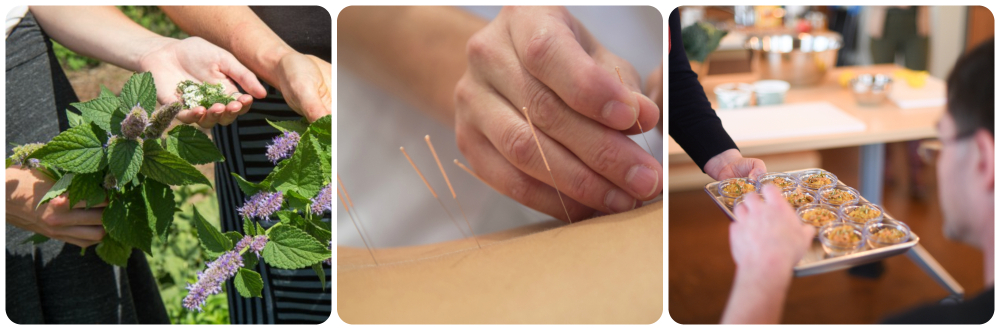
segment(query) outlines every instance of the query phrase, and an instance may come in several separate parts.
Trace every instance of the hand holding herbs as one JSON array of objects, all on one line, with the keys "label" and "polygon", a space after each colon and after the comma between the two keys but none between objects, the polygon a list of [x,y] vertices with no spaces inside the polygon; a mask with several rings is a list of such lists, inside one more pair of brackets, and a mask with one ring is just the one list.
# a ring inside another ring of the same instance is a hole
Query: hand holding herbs
[{"label": "hand holding herbs", "polygon": [[28,231],[36,233],[85,248],[92,245],[99,243],[105,234],[101,221],[103,209],[95,208],[106,206],[103,202],[88,210],[84,210],[84,202],[78,202],[72,210],[66,195],[61,195],[36,208],[42,198],[52,187],[55,181],[50,179],[40,172],[24,168],[11,167],[6,170],[7,193],[6,214],[7,223]]}]

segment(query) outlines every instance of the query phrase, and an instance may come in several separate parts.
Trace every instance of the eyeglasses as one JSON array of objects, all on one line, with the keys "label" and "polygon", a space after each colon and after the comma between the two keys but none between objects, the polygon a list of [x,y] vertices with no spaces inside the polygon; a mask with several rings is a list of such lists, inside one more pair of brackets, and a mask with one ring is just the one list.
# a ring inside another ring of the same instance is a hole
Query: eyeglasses
[{"label": "eyeglasses", "polygon": [[917,149],[917,153],[925,164],[930,164],[934,162],[937,158],[943,146],[943,144],[940,140],[936,139],[925,139],[920,142]]}]

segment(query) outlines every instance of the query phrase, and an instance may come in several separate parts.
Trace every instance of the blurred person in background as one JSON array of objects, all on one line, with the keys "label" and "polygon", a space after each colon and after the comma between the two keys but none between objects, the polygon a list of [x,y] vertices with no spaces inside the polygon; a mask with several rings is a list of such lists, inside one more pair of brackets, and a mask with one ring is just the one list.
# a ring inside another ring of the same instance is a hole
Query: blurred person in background
[{"label": "blurred person in background", "polygon": [[[990,39],[960,58],[947,79],[947,110],[938,123],[938,133],[942,146],[937,159],[937,176],[941,208],[944,215],[943,231],[946,237],[968,244],[982,251],[984,259],[984,278],[987,289],[971,299],[955,304],[929,304],[885,319],[885,323],[916,323],[979,324],[989,321],[994,314],[994,194],[995,190],[994,75],[994,40]],[[732,254],[737,266],[733,287],[721,323],[779,323],[787,290],[792,278],[794,265],[802,258],[815,234],[813,227],[799,221],[794,211],[781,197],[778,188],[768,185],[763,188],[763,201],[753,193],[735,212],[737,218],[730,226],[730,241]]]},{"label": "blurred person in background", "polygon": [[[159,36],[132,21],[115,7],[17,7],[8,12],[6,31],[6,138],[8,143],[19,144],[46,142],[68,127],[66,111],[75,111],[68,105],[79,100],[56,59],[50,38],[81,54],[99,59],[129,70],[152,73],[157,84],[157,99],[162,105],[178,100],[175,86],[183,80],[223,82],[228,92],[236,92],[235,81],[251,93],[229,103],[183,110],[177,118],[186,123],[197,123],[203,127],[229,123],[252,103],[251,95],[262,98],[263,90],[251,73],[228,52],[199,38],[176,39]],[[105,234],[101,219],[103,208],[84,210],[82,205],[70,206],[65,194],[36,209],[38,203],[54,182],[38,172],[21,166],[6,168],[6,314],[12,322],[24,324],[47,323],[169,323],[162,301],[143,252],[134,249],[126,268],[108,265],[92,250],[82,255],[84,249],[99,242]],[[53,239],[35,245],[27,239],[37,233]]]}]

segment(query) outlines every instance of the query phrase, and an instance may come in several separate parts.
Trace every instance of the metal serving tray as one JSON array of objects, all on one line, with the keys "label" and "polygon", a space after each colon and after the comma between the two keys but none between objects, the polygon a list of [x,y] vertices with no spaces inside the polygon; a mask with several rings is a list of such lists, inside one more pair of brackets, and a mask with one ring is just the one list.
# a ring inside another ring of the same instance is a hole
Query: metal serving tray
[{"label": "metal serving tray", "polygon": [[[838,257],[827,257],[818,239],[813,240],[811,246],[802,259],[794,268],[795,277],[814,275],[844,269],[872,262],[905,253],[919,243],[919,237],[912,230],[909,241],[889,246],[873,249],[866,245],[862,251]],[[719,195],[717,186],[721,182],[717,181],[706,185],[705,190],[717,205],[726,215],[734,220],[735,216],[731,208],[725,204],[723,197]],[[784,172],[797,177],[801,172],[818,169],[818,167],[800,170]],[[898,220],[890,215],[883,206],[884,217],[889,219]],[[861,202],[869,202],[862,195]],[[838,180],[839,185],[844,183]]]}]

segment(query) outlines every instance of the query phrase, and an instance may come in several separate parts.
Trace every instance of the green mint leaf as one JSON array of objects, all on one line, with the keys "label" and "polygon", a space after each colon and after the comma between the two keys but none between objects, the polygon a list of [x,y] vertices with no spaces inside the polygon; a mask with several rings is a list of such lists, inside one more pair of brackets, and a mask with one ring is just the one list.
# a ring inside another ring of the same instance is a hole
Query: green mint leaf
[{"label": "green mint leaf", "polygon": [[279,224],[270,229],[268,235],[269,240],[261,254],[266,263],[274,267],[284,269],[296,269],[303,268],[324,260],[331,258],[331,252],[326,246],[327,244],[321,243],[304,231],[293,226]]},{"label": "green mint leaf", "polygon": [[36,206],[36,209],[41,205],[46,203],[52,199],[60,195],[66,191],[71,183],[74,177],[74,173],[68,173],[60,178],[50,189],[42,198]]},{"label": "green mint leaf", "polygon": [[130,109],[137,104],[144,108],[147,112],[147,114],[151,114],[156,105],[156,90],[151,72],[134,73],[122,88],[121,96],[122,102]]},{"label": "green mint leaf", "polygon": [[312,203],[310,199],[294,191],[290,191],[285,194],[285,201],[290,209],[303,212],[310,212],[309,204]]},{"label": "green mint leaf", "polygon": [[116,241],[110,236],[106,235],[100,244],[98,244],[95,250],[98,256],[103,260],[109,264],[125,267],[127,266],[129,258],[131,254],[131,247],[122,244]]},{"label": "green mint leaf", "polygon": [[144,199],[145,206],[148,212],[149,225],[154,234],[158,236],[162,241],[166,242],[169,228],[173,221],[176,207],[175,199],[173,191],[169,186],[153,180],[145,180],[141,186]]},{"label": "green mint leaf", "polygon": [[301,135],[305,133],[309,126],[308,122],[304,117],[299,120],[283,121],[273,121],[266,119],[269,124],[273,127],[277,129],[282,132],[295,132]]},{"label": "green mint leaf", "polygon": [[126,118],[132,107],[133,106],[128,106],[123,103],[120,103],[118,108],[115,109],[111,114],[109,128],[110,128],[109,132],[116,136],[122,136],[121,127],[121,122]]},{"label": "green mint leaf", "polygon": [[143,150],[138,141],[129,139],[120,138],[116,138],[111,141],[108,149],[109,157],[109,167],[112,174],[117,178],[120,185],[130,181],[135,177],[143,163]]},{"label": "green mint leaf", "polygon": [[148,212],[141,191],[134,188],[126,189],[119,198],[111,198],[109,205],[103,212],[102,219],[106,233],[116,241],[124,245],[136,247],[150,255],[153,233],[149,225]]},{"label": "green mint leaf", "polygon": [[208,179],[199,171],[180,157],[165,150],[154,140],[147,140],[143,143],[144,157],[143,162],[140,172],[152,179],[168,185],[183,185],[195,183],[202,183],[211,185]]},{"label": "green mint leaf", "polygon": [[241,296],[246,298],[261,297],[261,291],[263,287],[263,282],[259,273],[246,268],[240,268],[234,278],[234,285]]},{"label": "green mint leaf", "polygon": [[46,163],[72,172],[83,173],[92,173],[103,169],[106,164],[105,154],[101,140],[96,135],[92,125],[83,125],[68,129],[55,137],[43,147],[31,155]]},{"label": "green mint leaf", "polygon": [[239,175],[235,173],[231,173],[238,185],[242,192],[247,196],[252,196],[257,193],[265,189],[260,184],[256,184],[248,181],[243,178]]},{"label": "green mint leaf", "polygon": [[242,220],[244,220],[244,224],[243,229],[245,234],[250,236],[254,236],[257,235],[256,226],[255,228],[254,223],[252,219],[246,217]]},{"label": "green mint leaf", "polygon": [[305,219],[300,215],[296,212],[289,210],[281,210],[274,213],[279,218],[280,222],[286,225],[290,225],[298,227],[302,227],[305,223]]},{"label": "green mint leaf", "polygon": [[234,246],[244,237],[243,235],[237,232],[233,231],[230,231],[223,234],[228,238],[229,238],[233,245]]},{"label": "green mint leaf", "polygon": [[30,243],[35,244],[40,244],[45,242],[49,240],[50,238],[41,234],[36,233],[31,236],[23,241],[22,240],[22,244],[30,242]]},{"label": "green mint leaf", "polygon": [[265,229],[261,226],[259,222],[255,222],[255,230],[258,235],[263,235],[261,234],[266,233]]},{"label": "green mint leaf", "polygon": [[79,200],[85,200],[85,208],[102,203],[106,198],[106,192],[102,185],[104,179],[102,173],[96,172],[94,173],[78,174],[74,176],[68,188],[68,197],[70,205],[76,205]]},{"label": "green mint leaf", "polygon": [[102,85],[100,88],[100,92],[98,98],[118,98],[118,96],[113,92],[105,86]]},{"label": "green mint leaf", "polygon": [[196,228],[198,234],[198,238],[202,246],[209,252],[216,255],[221,254],[232,249],[234,245],[230,239],[221,233],[219,229],[216,228],[206,221],[200,214],[197,207],[193,207],[194,211],[194,225]]},{"label": "green mint leaf", "polygon": [[322,228],[324,223],[321,221],[311,220],[305,222],[303,229],[313,237],[322,242],[327,242],[332,240],[332,234],[330,230]]},{"label": "green mint leaf", "polygon": [[166,140],[167,150],[174,154],[179,156],[192,164],[197,165],[223,161],[224,157],[216,147],[214,143],[208,136],[192,126],[186,125],[178,125],[169,132]]},{"label": "green mint leaf", "polygon": [[[80,110],[82,117],[87,120],[94,123],[99,127],[106,131],[111,131],[112,114],[116,112],[121,105],[119,98],[98,98],[85,102],[71,103],[72,106]],[[121,121],[115,122],[116,124],[120,122]]]},{"label": "green mint leaf", "polygon": [[259,259],[256,253],[245,253],[247,254],[243,255],[244,265],[245,268],[252,269],[258,265]]},{"label": "green mint leaf", "polygon": [[317,194],[322,187],[324,176],[319,147],[315,138],[310,134],[304,134],[300,140],[298,145],[288,163],[275,173],[272,184],[275,190],[282,192],[294,191],[303,196],[313,196]]},{"label": "green mint leaf", "polygon": [[312,268],[319,278],[319,279],[321,283],[321,287],[324,291],[326,288],[326,275],[321,262],[312,265]]},{"label": "green mint leaf", "polygon": [[66,111],[67,119],[70,127],[74,127],[79,126],[85,122],[84,118],[80,115],[71,111]]},{"label": "green mint leaf", "polygon": [[6,158],[6,164],[5,168],[9,168],[13,163],[13,160],[10,158]]},{"label": "green mint leaf", "polygon": [[328,115],[318,119],[309,125],[309,130],[321,141],[330,141],[332,138],[332,115]]}]

